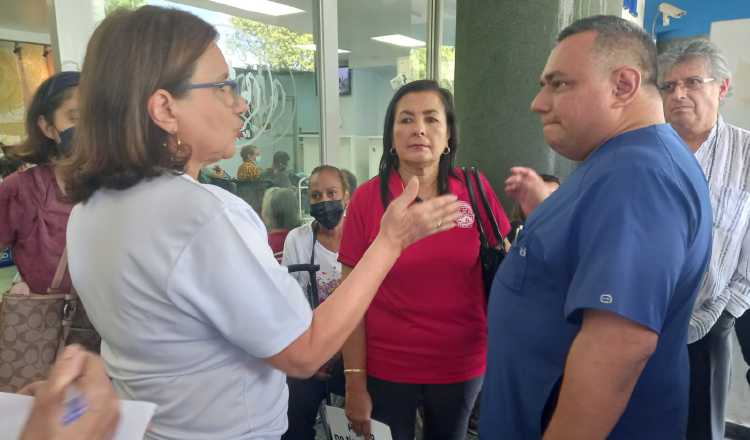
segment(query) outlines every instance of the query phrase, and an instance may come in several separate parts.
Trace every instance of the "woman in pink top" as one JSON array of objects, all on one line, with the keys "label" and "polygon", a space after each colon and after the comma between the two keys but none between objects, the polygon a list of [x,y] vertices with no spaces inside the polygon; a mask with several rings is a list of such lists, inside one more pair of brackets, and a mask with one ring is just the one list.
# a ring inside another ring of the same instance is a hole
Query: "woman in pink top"
[{"label": "woman in pink top", "polygon": [[[55,160],[66,154],[69,149],[74,126],[78,119],[78,102],[77,91],[80,74],[76,72],[62,72],[48,78],[37,90],[27,112],[25,126],[28,137],[25,142],[12,148],[9,155],[24,162],[37,165],[24,171],[13,173],[0,183],[0,248],[11,246],[17,267],[25,284],[14,286],[13,292],[46,293],[66,244],[66,227],[72,206],[64,200],[54,173]],[[67,276],[61,288],[66,289],[71,286]]]},{"label": "woman in pink top", "polygon": [[[410,440],[414,438],[415,413],[418,405],[424,408],[424,438],[432,440],[464,440],[467,430],[468,418],[481,385],[485,368],[487,330],[485,296],[479,254],[480,239],[463,172],[453,166],[458,140],[452,95],[433,80],[421,80],[407,84],[396,92],[386,111],[379,175],[360,186],[349,204],[339,253],[343,282],[378,233],[382,215],[389,204],[404,191],[405,183],[416,176],[420,183],[418,200],[427,201],[444,194],[455,194],[460,205],[457,227],[414,244],[403,252],[384,280],[364,319],[343,347],[346,382],[346,413],[355,431],[369,437],[370,418],[389,424],[393,440]],[[508,220],[488,182],[481,177],[491,210],[504,236],[509,230]],[[479,209],[485,230],[489,231],[488,214],[480,203]],[[498,245],[490,233],[491,246]]]}]

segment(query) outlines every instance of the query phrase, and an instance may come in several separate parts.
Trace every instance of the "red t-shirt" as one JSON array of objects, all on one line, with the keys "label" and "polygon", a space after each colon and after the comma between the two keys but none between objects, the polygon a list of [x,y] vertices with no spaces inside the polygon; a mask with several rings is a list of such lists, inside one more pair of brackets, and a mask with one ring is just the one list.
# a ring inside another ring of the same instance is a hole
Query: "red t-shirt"
[{"label": "red t-shirt", "polygon": [[[449,192],[457,195],[462,204],[459,226],[419,241],[405,250],[384,280],[366,315],[367,359],[367,373],[379,379],[402,383],[437,384],[462,382],[484,374],[486,360],[487,330],[485,297],[479,255],[479,235],[461,170],[455,169],[458,178],[449,177]],[[347,266],[354,267],[377,235],[384,210],[380,195],[380,178],[375,177],[358,188],[348,208],[338,260]],[[510,230],[509,222],[489,183],[480,176],[503,236]],[[389,188],[394,199],[403,192],[403,183],[395,170],[390,177]],[[487,219],[481,200],[475,190],[483,220]],[[489,223],[485,220],[485,230],[489,232]],[[491,244],[497,241],[491,236]]]},{"label": "red t-shirt", "polygon": [[[47,165],[40,165],[21,172],[13,173],[0,183],[0,248],[10,245],[13,250],[14,261],[24,281],[34,293],[44,294],[50,286],[66,243],[66,228],[72,206],[62,199],[52,168]],[[60,286],[63,291],[69,291],[71,284],[67,273]]]}]

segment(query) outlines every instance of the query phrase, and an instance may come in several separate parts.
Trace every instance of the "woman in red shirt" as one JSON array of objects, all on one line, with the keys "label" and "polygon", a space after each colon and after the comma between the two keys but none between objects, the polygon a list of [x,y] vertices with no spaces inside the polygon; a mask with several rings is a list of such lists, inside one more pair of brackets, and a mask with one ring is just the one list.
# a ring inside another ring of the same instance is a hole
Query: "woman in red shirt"
[{"label": "woman in red shirt", "polygon": [[[52,76],[42,83],[35,93],[27,112],[25,126],[28,137],[25,142],[10,149],[10,156],[26,163],[37,164],[27,170],[14,173],[4,179],[0,185],[0,249],[7,246],[12,247],[15,262],[24,282],[13,287],[15,293],[31,292],[45,294],[49,287],[66,243],[66,227],[72,206],[63,199],[55,174],[55,161],[69,152],[73,129],[78,119],[78,85],[80,76],[79,72],[62,72]],[[66,292],[70,287],[70,278],[66,276],[61,287]]]},{"label": "woman in red shirt", "polygon": [[[462,171],[453,166],[458,143],[452,95],[432,80],[421,80],[406,85],[396,92],[387,108],[379,175],[358,188],[348,208],[339,258],[342,264],[342,281],[357,263],[377,234],[385,207],[403,191],[405,183],[415,176],[420,180],[419,199],[426,200],[448,193],[456,194],[462,206],[456,228],[433,236],[407,248],[384,280],[363,321],[344,346],[347,415],[356,432],[369,434],[371,417],[390,426],[394,440],[413,440],[417,403],[421,402],[424,409],[424,439],[465,439],[469,415],[482,383],[486,354],[486,305],[479,254],[480,240]],[[491,187],[482,176],[482,183],[489,198],[492,211],[504,235],[509,231],[509,222]],[[481,218],[487,220],[487,214],[480,205]]]}]

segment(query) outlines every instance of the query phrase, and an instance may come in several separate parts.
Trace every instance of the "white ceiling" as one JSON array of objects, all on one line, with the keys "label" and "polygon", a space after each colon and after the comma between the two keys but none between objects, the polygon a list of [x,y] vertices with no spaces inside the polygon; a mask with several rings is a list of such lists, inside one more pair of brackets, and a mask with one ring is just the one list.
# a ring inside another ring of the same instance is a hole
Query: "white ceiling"
[{"label": "white ceiling", "polygon": [[[409,54],[409,49],[373,41],[371,37],[390,34],[401,34],[424,41],[426,40],[426,30],[427,0],[338,0],[338,22],[339,48],[352,52],[340,55],[340,59],[348,61],[350,66],[395,65],[396,59]],[[232,15],[242,16],[261,22],[283,26],[299,33],[313,33],[313,0],[274,0],[301,9],[306,13],[280,17],[269,17],[232,8],[206,0],[172,0],[182,3]],[[443,0],[443,44],[451,46],[455,44],[455,34],[456,0]]]},{"label": "white ceiling", "polygon": [[[370,40],[374,36],[399,33],[424,41],[426,37],[426,12],[427,0],[338,0],[338,21],[339,47],[352,52],[341,56],[343,60],[347,60],[352,65],[394,65],[397,57],[408,55],[410,50]],[[43,34],[49,34],[49,18],[46,0],[0,0],[0,30],[5,29],[12,33],[16,31]],[[284,26],[296,32],[312,33],[313,19],[313,0],[275,0],[302,9],[305,13],[282,17],[271,17],[253,13],[205,0],[172,0],[188,5],[247,18],[266,23]],[[452,46],[455,40],[455,18],[456,0],[444,0],[443,43]],[[0,31],[0,40],[4,34]]]}]

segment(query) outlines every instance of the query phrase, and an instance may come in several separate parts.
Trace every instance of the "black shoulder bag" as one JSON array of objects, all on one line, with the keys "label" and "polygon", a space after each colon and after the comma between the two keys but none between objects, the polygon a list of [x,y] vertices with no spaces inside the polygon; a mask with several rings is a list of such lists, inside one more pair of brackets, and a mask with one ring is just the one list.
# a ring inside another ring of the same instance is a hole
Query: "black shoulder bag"
[{"label": "black shoulder bag", "polygon": [[[489,300],[489,295],[494,278],[498,268],[506,255],[504,247],[504,240],[500,232],[499,227],[489,203],[487,196],[479,176],[479,171],[474,167],[462,167],[463,172],[471,203],[480,237],[480,250],[479,255],[482,267],[482,272],[486,296]],[[499,249],[490,246],[487,236],[484,229],[484,223],[477,202],[472,182],[471,175],[476,183],[485,211],[488,216],[492,231],[497,241]]]}]

